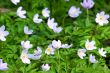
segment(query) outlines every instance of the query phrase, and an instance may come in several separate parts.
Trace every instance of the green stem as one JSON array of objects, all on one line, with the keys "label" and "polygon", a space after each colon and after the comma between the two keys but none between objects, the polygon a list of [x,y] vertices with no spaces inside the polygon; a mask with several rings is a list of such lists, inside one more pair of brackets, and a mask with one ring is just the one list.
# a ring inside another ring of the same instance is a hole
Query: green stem
[{"label": "green stem", "polygon": [[58,73],[60,73],[60,53],[58,49]]},{"label": "green stem", "polygon": [[28,35],[26,35],[26,40],[28,40]]},{"label": "green stem", "polygon": [[25,71],[25,67],[24,65],[23,73],[27,73]]},{"label": "green stem", "polygon": [[86,13],[87,13],[86,20],[86,26],[90,25],[89,24],[89,10],[87,8]]},{"label": "green stem", "polygon": [[[67,73],[67,54],[66,56],[66,73]],[[66,53],[67,53],[67,52],[66,51]]]},{"label": "green stem", "polygon": [[62,22],[63,28],[64,26],[65,18],[68,16],[64,16]]}]

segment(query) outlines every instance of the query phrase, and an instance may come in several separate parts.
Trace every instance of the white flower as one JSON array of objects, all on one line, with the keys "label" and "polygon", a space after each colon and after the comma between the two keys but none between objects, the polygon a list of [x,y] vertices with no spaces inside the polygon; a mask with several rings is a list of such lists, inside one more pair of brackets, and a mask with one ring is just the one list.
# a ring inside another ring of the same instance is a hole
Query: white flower
[{"label": "white flower", "polygon": [[10,34],[9,33],[8,31],[5,31],[5,26],[3,24],[0,28],[0,40],[2,41],[6,41],[6,38],[5,37]]},{"label": "white flower", "polygon": [[45,51],[46,54],[48,55],[52,54],[50,55],[53,55],[55,50],[52,46],[51,43]]},{"label": "white flower", "polygon": [[23,8],[20,6],[17,10],[17,16],[19,16],[21,18],[26,18],[25,13],[26,15],[26,11],[21,9]]},{"label": "white flower", "polygon": [[32,48],[32,44],[30,44],[30,41],[26,40],[28,41],[21,41],[21,45],[24,49],[29,50],[27,49]]},{"label": "white flower", "polygon": [[44,64],[41,66],[43,71],[48,71],[50,68],[49,64]]},{"label": "white flower", "polygon": [[96,24],[97,22],[100,26],[104,26],[103,25],[108,23],[109,21],[108,22],[109,15],[105,14],[105,12],[103,11],[99,13],[97,13],[95,21],[96,21]]},{"label": "white flower", "polygon": [[87,50],[91,50],[96,49],[95,45],[95,41],[91,41],[87,40],[85,44],[85,46]]},{"label": "white flower", "polygon": [[108,52],[104,51],[104,49],[102,48],[98,50],[100,55],[104,57],[106,57],[106,53]]},{"label": "white flower", "polygon": [[33,32],[33,30],[29,30],[27,25],[26,27],[25,25],[24,29],[24,33],[28,35],[32,34]]},{"label": "white flower", "polygon": [[94,1],[92,0],[83,0],[83,2],[81,2],[81,4],[84,8],[89,9],[91,9],[94,5]]},{"label": "white flower", "polygon": [[28,57],[31,59],[36,60],[40,59],[42,55],[42,51],[40,47],[37,47],[37,51],[36,49],[33,54],[28,54]]},{"label": "white flower", "polygon": [[61,48],[61,41],[59,39],[58,41],[54,40],[53,39],[52,44],[53,47],[58,49]]},{"label": "white flower", "polygon": [[89,60],[91,63],[97,63],[98,62],[95,58],[95,56],[94,56],[91,54],[90,53]]},{"label": "white flower", "polygon": [[29,58],[28,57],[27,51],[28,52],[27,50],[23,50],[21,54],[20,59],[21,59],[23,63],[30,64],[31,63]]},{"label": "white flower", "polygon": [[38,18],[39,16],[39,14],[35,14],[33,18],[33,22],[37,23],[41,23],[42,21],[42,19]]},{"label": "white flower", "polygon": [[79,49],[77,53],[78,56],[82,59],[84,59],[82,58],[86,56],[85,51],[86,53],[86,49]]},{"label": "white flower", "polygon": [[51,18],[53,19],[48,18],[47,24],[50,29],[54,29],[54,27],[55,27],[58,25],[55,21],[54,23],[54,18]]},{"label": "white flower", "polygon": [[7,70],[8,69],[7,64],[8,63],[3,63],[2,59],[0,59],[0,70]]},{"label": "white flower", "polygon": [[54,27],[53,30],[55,33],[60,33],[61,32],[63,28],[61,27]]},{"label": "white flower", "polygon": [[19,0],[11,0],[12,3],[16,5],[21,1]]},{"label": "white flower", "polygon": [[79,16],[79,14],[81,14],[80,8],[75,8],[77,7],[73,6],[69,9],[68,14],[69,16],[73,18],[75,18]]},{"label": "white flower", "polygon": [[50,19],[49,17],[47,23],[47,24],[50,29],[51,29],[56,33],[60,33],[61,32],[63,28],[61,27],[57,27],[58,25],[58,23],[54,22],[54,18]]},{"label": "white flower", "polygon": [[70,0],[65,0],[66,2]]},{"label": "white flower", "polygon": [[62,44],[61,48],[71,48],[73,44],[67,45],[69,44]]},{"label": "white flower", "polygon": [[46,8],[42,10],[42,15],[46,18],[50,16],[50,10],[49,12],[48,8]]}]

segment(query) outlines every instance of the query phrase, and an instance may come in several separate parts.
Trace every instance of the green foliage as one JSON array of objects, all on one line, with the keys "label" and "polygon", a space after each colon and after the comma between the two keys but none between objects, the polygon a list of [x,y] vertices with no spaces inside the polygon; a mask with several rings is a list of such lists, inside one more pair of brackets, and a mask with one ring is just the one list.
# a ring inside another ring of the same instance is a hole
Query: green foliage
[{"label": "green foliage", "polygon": [[[21,0],[21,1],[18,5],[18,6],[13,5],[9,0],[0,0],[0,7],[7,8],[9,9],[9,12],[1,13],[0,14],[0,26],[4,25],[6,26],[6,30],[10,32],[10,35],[6,37],[7,39],[8,40],[4,42],[0,41],[0,58],[2,58],[4,62],[7,62],[8,64],[9,70],[4,71],[0,71],[0,73],[58,73],[58,66],[59,67],[60,67],[59,71],[61,71],[59,73],[110,73],[109,66],[110,66],[110,62],[106,62],[109,60],[110,56],[110,44],[107,44],[107,42],[105,42],[110,40],[110,23],[102,27],[96,24],[95,21],[95,17],[96,13],[101,11],[102,10],[103,10],[109,13],[110,11],[110,1],[106,0],[94,0],[95,2],[95,7],[90,10],[89,14],[90,18],[89,16],[90,21],[89,26],[86,26],[85,22],[86,14],[86,10],[83,8],[82,8],[80,4],[81,0],[71,0],[68,2],[63,1],[65,0]],[[107,59],[100,57],[97,52],[91,51],[96,55],[99,62],[96,64],[92,64],[89,62],[87,56],[86,59],[82,60],[77,56],[77,50],[82,47],[83,49],[86,40],[88,39],[95,40],[96,42],[97,47],[104,47],[104,48],[107,52]],[[23,64],[21,60],[20,61],[20,56],[22,49],[20,42],[23,40],[30,40],[33,45],[33,48],[29,51],[32,52],[35,48],[36,50],[36,46],[41,46],[43,51],[43,54],[40,60],[31,61],[31,64],[27,65],[28,64]],[[51,42],[51,41],[55,39],[57,40],[60,39],[63,43],[67,42],[65,43],[73,44],[73,47],[69,49],[63,49],[57,50],[53,56],[49,56],[44,54],[47,47]],[[42,9],[46,8],[44,7],[48,7],[51,12],[51,17],[56,19],[55,20],[59,26],[63,27],[63,31],[62,32],[58,34],[53,32],[47,25],[47,20],[42,17]],[[82,14],[77,18],[73,19],[68,16],[68,11],[71,6],[76,6],[81,8],[82,12]],[[23,7],[27,12],[27,18],[25,19],[20,19],[20,18],[16,16],[16,10],[18,7],[19,6],[23,6]],[[33,20],[32,20],[35,13],[39,13],[41,18],[45,20],[43,23],[37,24],[34,23]],[[31,29],[35,32],[33,34],[29,36],[24,34],[24,32],[23,30],[25,25],[28,25],[30,29]],[[46,72],[41,70],[41,65],[45,63],[51,64],[50,65],[51,67],[49,71]],[[58,55],[58,50],[59,52],[60,55]],[[59,61],[60,58],[60,63]]]}]

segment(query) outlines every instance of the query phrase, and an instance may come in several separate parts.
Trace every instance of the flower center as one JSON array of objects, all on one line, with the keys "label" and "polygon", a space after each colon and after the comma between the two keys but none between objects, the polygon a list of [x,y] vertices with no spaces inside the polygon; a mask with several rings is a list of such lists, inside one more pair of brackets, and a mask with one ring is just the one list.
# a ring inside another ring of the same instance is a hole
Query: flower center
[{"label": "flower center", "polygon": [[104,20],[104,17],[102,16],[101,15],[99,19],[101,20]]},{"label": "flower center", "polygon": [[88,43],[87,48],[91,48],[92,46],[93,45],[89,44]]},{"label": "flower center", "polygon": [[75,10],[74,9],[73,14],[76,14],[77,12],[77,10]]},{"label": "flower center", "polygon": [[51,48],[46,49],[49,51],[47,52],[51,52]]},{"label": "flower center", "polygon": [[83,55],[83,52],[81,51],[78,52],[80,53],[78,54]]},{"label": "flower center", "polygon": [[27,58],[27,56],[28,55],[24,54],[22,56],[23,59]]}]

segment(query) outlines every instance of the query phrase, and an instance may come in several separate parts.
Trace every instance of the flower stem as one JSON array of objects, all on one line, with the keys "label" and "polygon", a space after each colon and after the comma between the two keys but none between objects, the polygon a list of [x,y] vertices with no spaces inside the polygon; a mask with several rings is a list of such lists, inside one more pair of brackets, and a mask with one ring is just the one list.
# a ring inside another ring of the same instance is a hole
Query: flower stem
[{"label": "flower stem", "polygon": [[24,65],[23,73],[25,73],[25,67]]},{"label": "flower stem", "polygon": [[89,10],[87,8],[86,13],[87,13],[86,20],[86,26],[90,25],[89,24]]},{"label": "flower stem", "polygon": [[26,40],[28,40],[28,35],[26,35]]},{"label": "flower stem", "polygon": [[[67,54],[66,57],[66,67],[65,70],[66,68],[66,73],[67,73]],[[66,51],[66,53],[67,53],[67,52]]]},{"label": "flower stem", "polygon": [[58,73],[60,73],[60,53],[58,49]]},{"label": "flower stem", "polygon": [[65,18],[68,16],[64,16],[62,22],[63,28],[64,26]]}]

